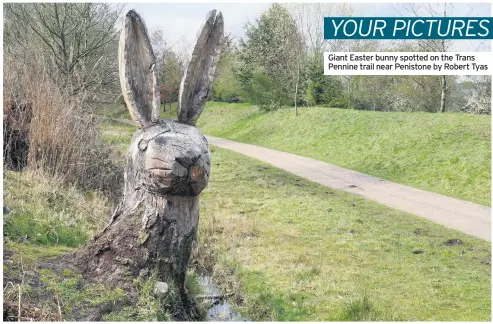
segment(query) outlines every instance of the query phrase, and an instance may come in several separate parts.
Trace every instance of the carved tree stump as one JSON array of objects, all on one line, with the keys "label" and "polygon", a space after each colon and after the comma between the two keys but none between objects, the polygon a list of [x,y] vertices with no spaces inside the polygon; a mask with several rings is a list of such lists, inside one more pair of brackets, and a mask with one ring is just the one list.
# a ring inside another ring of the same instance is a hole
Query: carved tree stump
[{"label": "carved tree stump", "polygon": [[134,276],[156,270],[160,281],[174,281],[182,291],[193,241],[196,237],[199,215],[199,193],[206,187],[210,168],[210,155],[206,140],[195,127],[172,121],[163,121],[136,132],[126,158],[124,197],[114,213],[110,224],[76,255],[77,266],[96,281],[105,283],[118,284],[127,276]]},{"label": "carved tree stump", "polygon": [[190,63],[181,83],[178,121],[158,119],[160,102],[155,59],[144,22],[136,12],[131,11],[127,13],[121,35],[119,53],[120,77],[123,94],[131,116],[139,128],[135,133],[126,156],[124,195],[108,226],[88,243],[86,247],[72,255],[70,261],[90,279],[97,282],[120,285],[125,290],[132,290],[130,278],[155,271],[160,281],[174,282],[185,296],[184,281],[193,243],[196,238],[199,216],[199,194],[207,185],[210,169],[210,155],[206,139],[194,125],[202,110],[213,80],[215,68],[218,62],[220,43],[223,36],[223,14],[214,10],[209,13],[200,33]]}]

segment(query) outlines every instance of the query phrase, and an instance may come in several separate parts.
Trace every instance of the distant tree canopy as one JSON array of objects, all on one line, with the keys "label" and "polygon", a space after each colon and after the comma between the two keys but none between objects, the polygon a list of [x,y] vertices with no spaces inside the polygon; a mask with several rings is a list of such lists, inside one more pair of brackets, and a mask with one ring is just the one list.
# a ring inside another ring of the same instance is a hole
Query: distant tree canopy
[{"label": "distant tree canopy", "polygon": [[[323,16],[348,16],[352,14],[351,6],[343,4],[319,3],[280,4],[274,3],[258,19],[245,24],[243,38],[236,39],[229,35],[224,38],[214,86],[208,100],[228,102],[250,102],[265,110],[272,110],[284,106],[305,105],[383,111],[463,112],[489,114],[491,110],[491,77],[418,76],[353,76],[323,75],[323,53],[343,51],[449,51],[454,41],[408,41],[392,44],[375,40],[323,40]],[[4,59],[27,68],[33,64],[43,69],[53,83],[75,96],[80,94],[102,102],[119,95],[117,56],[118,46],[118,22],[123,8],[114,4],[94,3],[6,3],[4,7]],[[165,31],[157,30],[150,35],[157,61],[161,101],[165,104],[178,101],[180,81],[185,69],[186,53],[178,44],[167,43]],[[435,16],[453,14],[453,6],[441,4],[436,7],[413,4],[408,6],[411,14],[430,13]]]},{"label": "distant tree canopy", "polygon": [[[478,78],[476,77],[430,76],[352,76],[324,75],[323,66],[323,53],[342,51],[425,51],[436,50],[445,51],[449,49],[451,42],[413,41],[392,44],[380,41],[356,40],[323,40],[323,16],[351,15],[351,8],[343,4],[291,4],[287,5],[273,4],[256,21],[245,23],[245,36],[238,41],[238,47],[232,44],[222,56],[212,98],[214,100],[228,102],[249,102],[257,105],[264,110],[272,110],[284,106],[291,106],[295,104],[379,111],[406,111],[487,113],[491,113],[491,77]],[[449,6],[444,6],[447,15],[454,9]],[[443,11],[437,10],[432,11],[438,16]]]},{"label": "distant tree canopy", "polygon": [[323,53],[316,52],[309,63],[308,71],[308,83],[306,91],[306,103],[311,106],[322,105],[327,105],[340,108],[346,108],[347,104],[343,92],[343,86],[341,78],[336,76],[328,76],[324,75],[323,66]]},{"label": "distant tree canopy", "polygon": [[171,49],[165,52],[163,61],[163,69],[160,75],[160,83],[161,101],[164,103],[170,103],[178,101],[179,91],[183,67],[181,66],[183,65],[179,58]]},{"label": "distant tree canopy", "polygon": [[216,101],[229,102],[227,103],[236,102],[240,102],[244,100],[241,96],[239,83],[233,72],[237,61],[239,53],[234,44],[234,38],[228,34],[224,38],[221,50],[221,54],[219,64],[216,73],[216,77],[213,88],[211,99]]},{"label": "distant tree canopy", "polygon": [[184,61],[173,47],[169,45],[165,38],[165,34],[163,30],[157,29],[152,32],[150,37],[156,59],[158,74],[158,81],[159,85],[161,102],[166,106],[167,103],[177,102],[178,100],[181,78],[184,72]]},{"label": "distant tree canopy", "polygon": [[240,87],[238,81],[233,72],[234,66],[237,60],[238,53],[236,51],[232,51],[224,56],[220,62],[218,68],[218,75],[215,81],[213,92],[212,99],[216,101],[229,102],[227,103],[240,102],[244,100],[241,98]]},{"label": "distant tree canopy", "polygon": [[263,109],[270,110],[293,102],[293,92],[296,79],[294,71],[297,67],[300,49],[303,45],[301,37],[294,21],[286,8],[278,4],[274,4],[254,23],[248,23],[245,27],[245,37],[241,40],[237,64],[234,71],[243,92],[245,99],[253,102]]}]

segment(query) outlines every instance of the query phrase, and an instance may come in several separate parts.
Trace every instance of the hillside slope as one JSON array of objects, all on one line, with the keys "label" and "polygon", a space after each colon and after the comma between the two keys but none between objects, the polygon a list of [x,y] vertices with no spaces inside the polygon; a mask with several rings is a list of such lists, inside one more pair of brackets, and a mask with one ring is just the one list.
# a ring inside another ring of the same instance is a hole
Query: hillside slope
[{"label": "hillside slope", "polygon": [[300,114],[296,119],[293,109],[282,109],[276,112],[266,113],[259,112],[257,107],[241,104],[209,103],[198,123],[203,133],[309,157],[411,186],[486,205],[491,205],[491,127],[490,116],[479,116],[462,114],[394,113],[349,110],[318,107],[299,109]]}]

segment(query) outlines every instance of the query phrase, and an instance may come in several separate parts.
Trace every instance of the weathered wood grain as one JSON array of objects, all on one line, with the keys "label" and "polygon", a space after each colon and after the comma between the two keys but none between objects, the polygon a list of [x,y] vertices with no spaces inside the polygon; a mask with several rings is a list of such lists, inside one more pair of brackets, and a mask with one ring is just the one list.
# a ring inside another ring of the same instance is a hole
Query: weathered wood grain
[{"label": "weathered wood grain", "polygon": [[199,215],[199,194],[207,185],[210,169],[210,153],[205,138],[196,127],[170,120],[163,120],[146,128],[136,131],[126,156],[125,183],[123,197],[112,217],[110,224],[81,251],[76,256],[77,264],[86,274],[90,274],[94,281],[115,284],[121,284],[126,274],[135,276],[141,273],[156,270],[160,281],[175,281],[182,290],[192,244],[196,237]]},{"label": "weathered wood grain", "polygon": [[119,57],[121,84],[127,106],[139,129],[135,132],[125,158],[124,185],[123,196],[107,227],[97,235],[82,249],[64,259],[63,264],[77,267],[91,281],[117,285],[131,295],[136,293],[132,283],[132,278],[156,273],[158,281],[173,283],[178,287],[185,305],[182,313],[177,315],[176,319],[194,320],[197,314],[187,298],[184,284],[187,267],[193,243],[196,239],[199,216],[199,194],[207,186],[210,170],[210,153],[206,139],[193,124],[199,116],[211,85],[218,54],[218,42],[223,32],[222,13],[211,12],[195,48],[190,71],[185,79],[184,88],[185,108],[180,111],[180,121],[158,120],[159,97],[156,84],[155,60],[144,23],[137,13],[130,11],[126,16],[121,38]]},{"label": "weathered wood grain", "polygon": [[198,35],[198,39],[193,51],[191,59],[181,83],[179,97],[178,119],[183,122],[190,124],[195,124],[203,109],[214,79],[215,71],[219,60],[221,43],[224,32],[224,23],[222,13],[212,10],[208,15],[206,21]]},{"label": "weathered wood grain", "polygon": [[132,118],[136,122],[138,127],[144,127],[159,120],[160,95],[157,82],[156,59],[148,35],[146,27],[141,17],[135,11],[131,10],[126,15],[120,38],[119,49],[119,68],[122,93]]}]

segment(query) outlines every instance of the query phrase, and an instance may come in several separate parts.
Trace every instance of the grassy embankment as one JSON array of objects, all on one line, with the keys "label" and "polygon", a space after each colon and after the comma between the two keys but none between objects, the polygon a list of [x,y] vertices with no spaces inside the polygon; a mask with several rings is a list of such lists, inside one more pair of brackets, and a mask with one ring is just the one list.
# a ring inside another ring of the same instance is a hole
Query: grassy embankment
[{"label": "grassy embankment", "polygon": [[[201,196],[201,216],[199,236],[198,261],[212,272],[214,278],[228,291],[236,291],[236,301],[240,310],[249,318],[255,320],[488,320],[491,312],[490,244],[486,242],[408,214],[402,213],[363,199],[309,182],[260,162],[232,152],[212,147],[212,173],[208,187]],[[443,244],[450,239],[460,239],[465,244],[453,246]],[[125,136],[113,137],[113,142],[129,143]],[[121,127],[130,130],[126,125]]]},{"label": "grassy embankment", "polygon": [[[238,307],[246,317],[255,320],[426,320],[487,321],[491,319],[491,248],[489,243],[427,221],[342,192],[315,184],[238,154],[213,147],[211,176],[208,188],[201,195],[201,214],[197,262],[211,271],[214,278],[227,290],[233,290]],[[66,214],[90,223],[89,215],[107,214],[104,208],[91,208],[91,198],[63,188],[43,183],[38,191],[38,177],[6,172],[5,202],[13,211],[10,223],[6,227],[7,238],[6,250],[16,252],[4,267],[7,278],[19,277],[21,273],[36,271],[33,261],[40,257],[64,253],[83,243],[95,231],[96,225],[70,224]],[[99,286],[82,287],[86,293],[80,294],[80,278],[71,273],[64,274],[67,278],[54,277],[46,272],[41,279],[60,300],[63,316],[81,299],[102,301],[106,303],[120,303],[124,298],[119,291],[102,290]],[[123,310],[107,319],[141,319],[159,318],[159,304],[149,296],[149,287],[142,285],[143,298],[138,307]],[[103,130],[107,141],[124,152],[130,141],[133,127],[116,123],[108,123]],[[27,297],[38,294],[40,282],[30,282],[27,278],[24,284]],[[465,244],[452,246],[443,244],[450,239],[461,239]],[[53,229],[42,225],[52,218],[57,226]],[[48,310],[56,313],[56,303],[50,299]],[[6,293],[14,300],[17,290],[8,288]],[[66,195],[74,195],[70,203],[66,203]],[[80,237],[73,243],[64,237]],[[31,219],[32,225],[22,227]],[[64,230],[75,234],[66,236]]]},{"label": "grassy embankment", "polygon": [[211,135],[270,148],[309,157],[414,187],[486,205],[491,205],[491,117],[449,113],[442,114],[420,113],[392,113],[348,110],[319,107],[298,109],[300,114],[296,119],[293,108],[282,109],[276,112],[266,113],[259,112],[257,107],[244,104],[229,104],[212,102],[208,104],[197,124],[205,134]]}]

